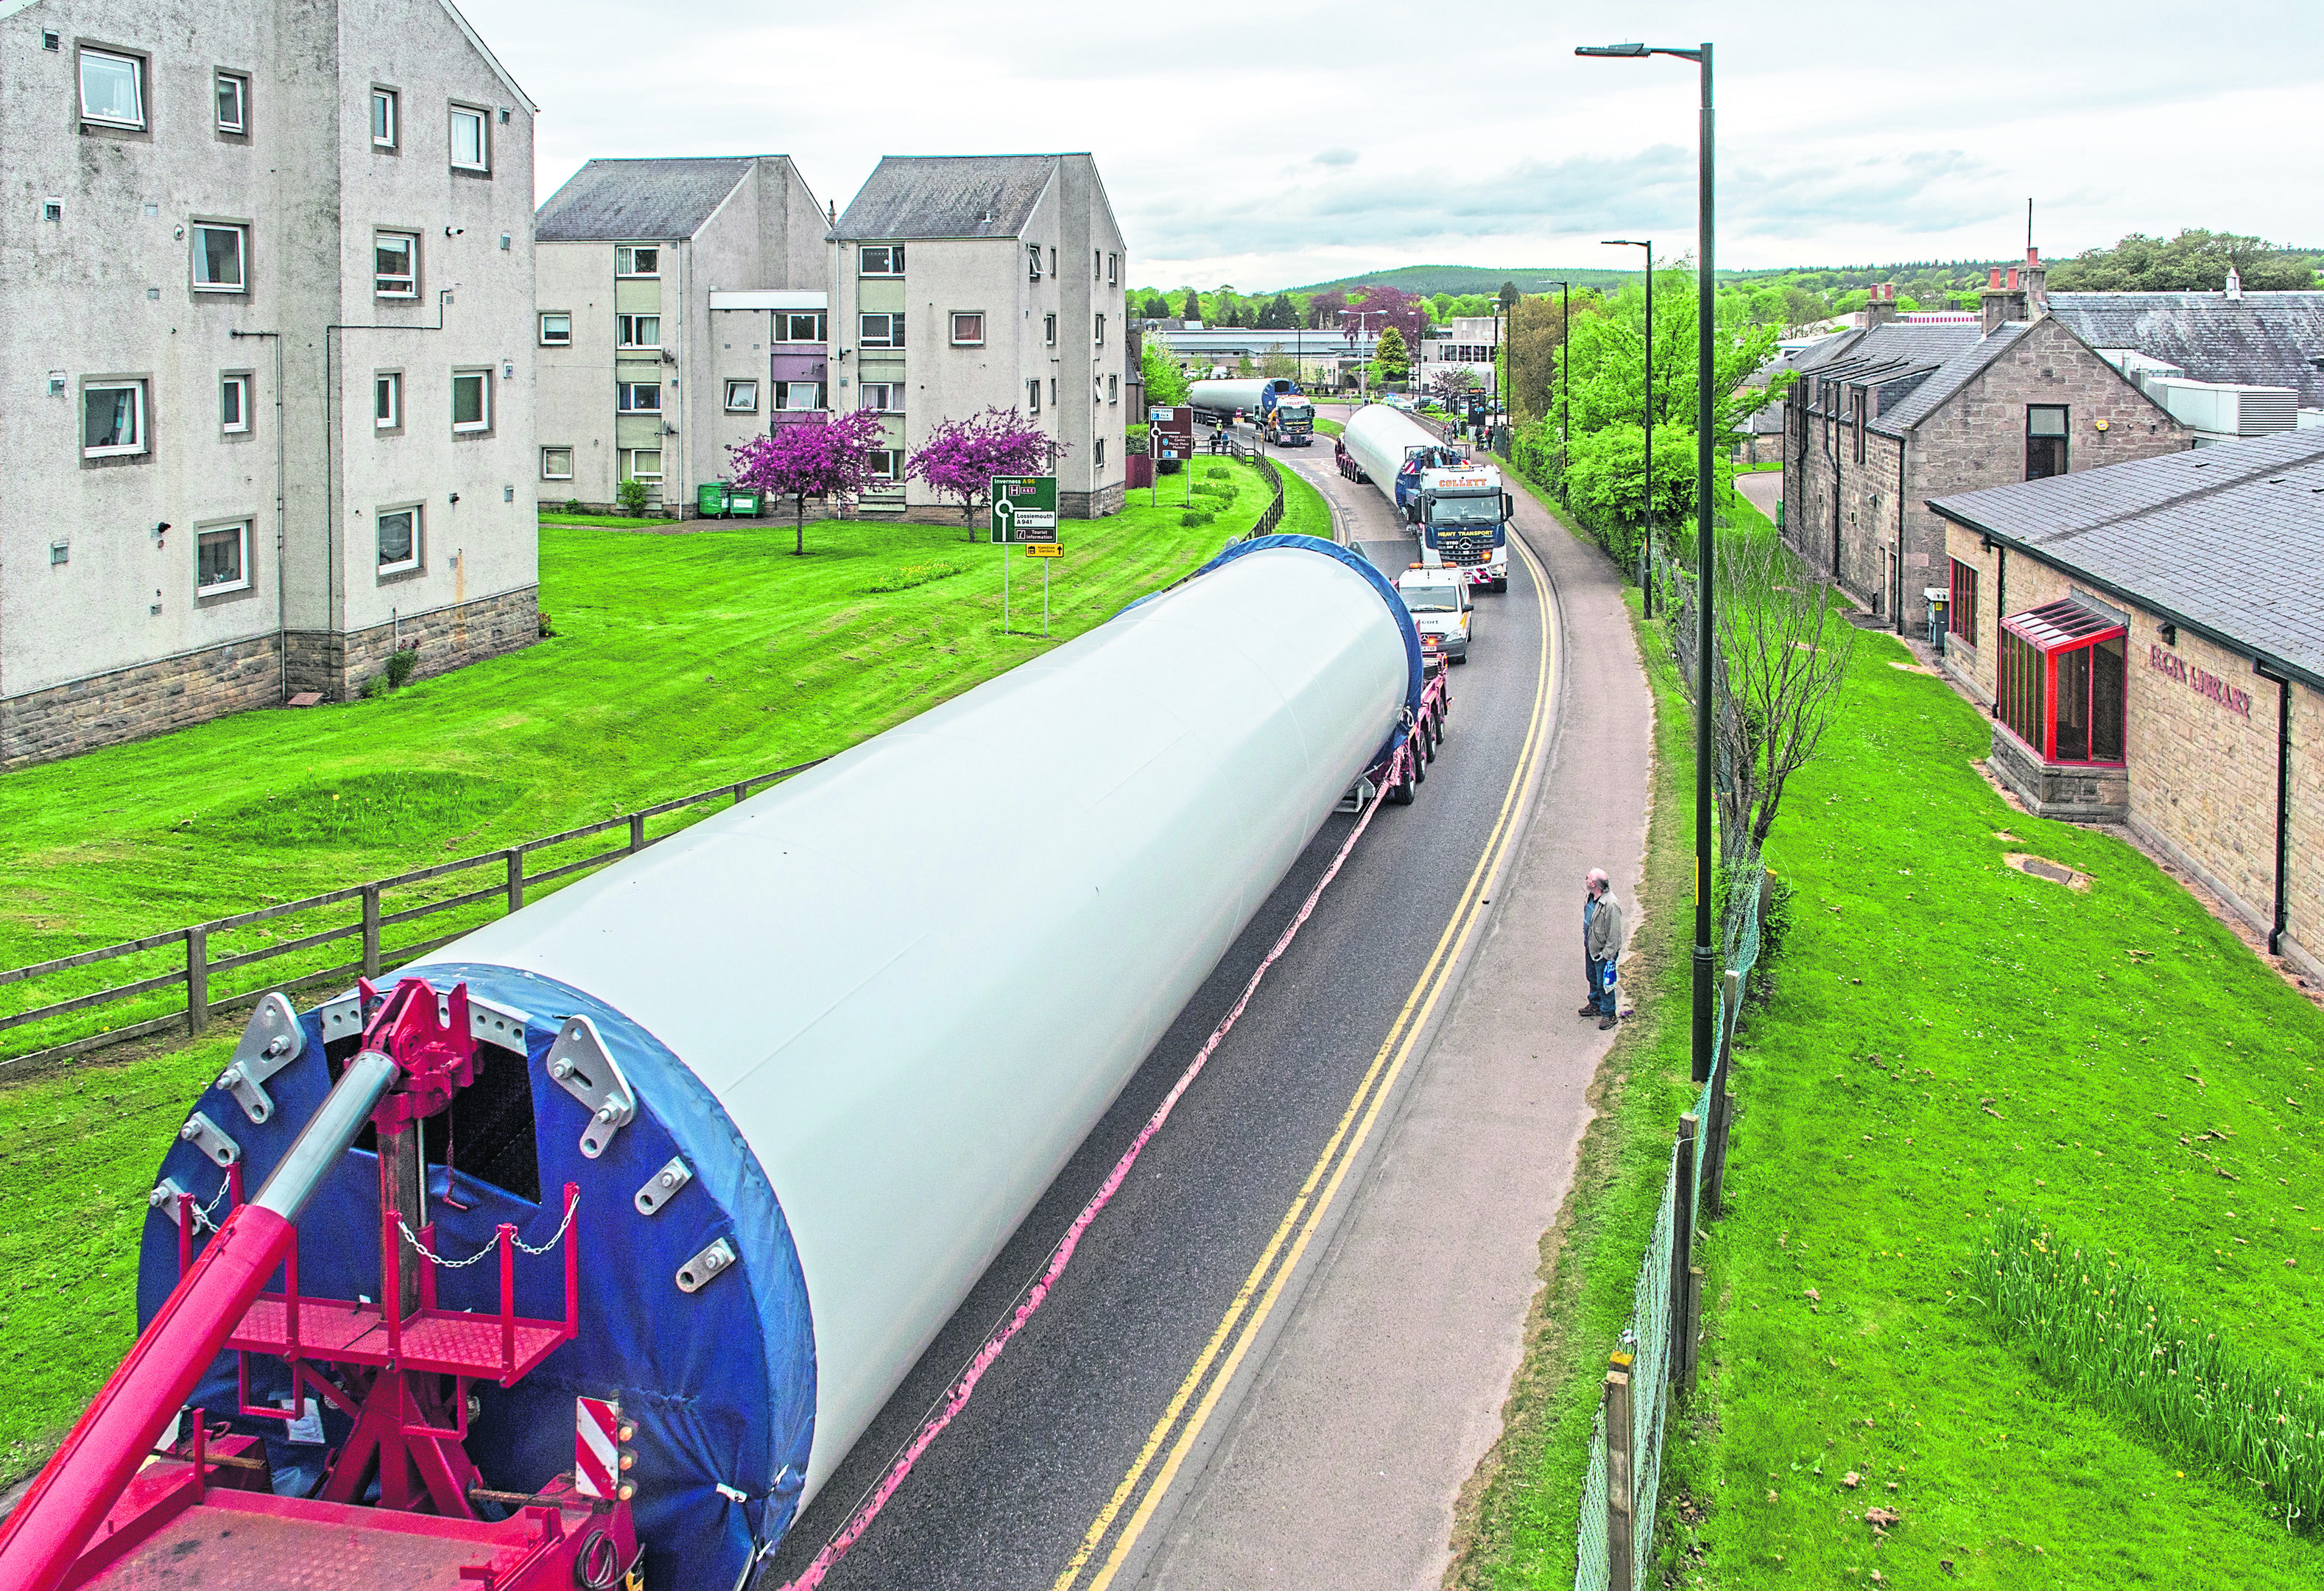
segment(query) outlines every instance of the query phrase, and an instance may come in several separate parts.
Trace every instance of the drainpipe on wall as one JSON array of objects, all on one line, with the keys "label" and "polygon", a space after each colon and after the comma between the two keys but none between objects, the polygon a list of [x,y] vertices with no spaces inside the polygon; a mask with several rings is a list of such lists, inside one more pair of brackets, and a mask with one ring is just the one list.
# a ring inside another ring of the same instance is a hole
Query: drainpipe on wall
[{"label": "drainpipe on wall", "polygon": [[1996,639],[1994,647],[1996,686],[1993,701],[1989,708],[1989,716],[1997,719],[1999,698],[1999,662],[2001,652],[2002,622],[2006,614],[2006,588],[2007,551],[2006,545],[1995,543],[1997,560],[1994,609]]},{"label": "drainpipe on wall", "polygon": [[[1908,444],[1905,437],[1900,435],[1896,496],[1897,533],[1896,547],[1897,585],[1895,606],[1895,632],[1901,638],[1904,633],[1903,596],[1905,562],[1905,452]],[[1925,637],[1933,645],[1935,637]]]},{"label": "drainpipe on wall", "polygon": [[2270,956],[2280,956],[2288,928],[2289,803],[2291,775],[2291,682],[2288,678],[2270,671],[2264,663],[2255,663],[2255,673],[2277,686],[2279,698],[2273,892],[2273,909],[2267,947]]},{"label": "drainpipe on wall", "polygon": [[276,549],[278,693],[287,702],[287,633],[285,560],[287,555],[287,532],[285,480],[287,463],[284,422],[283,362],[281,332],[229,329],[230,339],[256,338],[270,339],[273,342],[276,457],[275,487],[277,527]]}]

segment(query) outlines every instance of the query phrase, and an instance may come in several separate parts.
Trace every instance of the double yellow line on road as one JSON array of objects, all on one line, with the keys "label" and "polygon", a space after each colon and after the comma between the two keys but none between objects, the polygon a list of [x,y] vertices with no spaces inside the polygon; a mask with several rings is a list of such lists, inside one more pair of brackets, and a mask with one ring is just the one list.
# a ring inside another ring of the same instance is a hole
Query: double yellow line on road
[{"label": "double yellow line on road", "polygon": [[1122,1479],[1053,1586],[1053,1591],[1072,1591],[1112,1538],[1112,1547],[1088,1584],[1088,1591],[1106,1591],[1125,1566],[1282,1296],[1285,1287],[1342,1190],[1349,1171],[1378,1127],[1384,1105],[1446,992],[1483,917],[1486,891],[1521,828],[1515,819],[1547,727],[1557,650],[1551,585],[1539,559],[1512,533],[1512,544],[1533,573],[1541,603],[1536,690],[1528,726],[1499,811],[1450,920],[1333,1133],[1264,1250]]}]

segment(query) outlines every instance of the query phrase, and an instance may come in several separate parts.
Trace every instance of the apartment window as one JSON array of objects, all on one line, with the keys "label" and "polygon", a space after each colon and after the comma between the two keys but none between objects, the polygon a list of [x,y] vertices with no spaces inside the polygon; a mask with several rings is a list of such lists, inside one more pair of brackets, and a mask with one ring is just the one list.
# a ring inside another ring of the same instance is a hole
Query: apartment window
[{"label": "apartment window", "polygon": [[654,277],[659,275],[659,245],[616,245],[616,273],[617,276]]},{"label": "apartment window", "polygon": [[381,232],[374,235],[374,295],[381,298],[407,299],[417,297],[416,262],[419,237],[414,234]]},{"label": "apartment window", "polygon": [[1056,406],[1057,399],[1057,384],[1056,378],[1051,377],[1048,383],[1050,404],[1053,408]]},{"label": "apartment window", "polygon": [[863,410],[882,412],[902,412],[904,408],[904,384],[868,383],[859,388],[860,406]]},{"label": "apartment window", "polygon": [[1028,279],[1032,281],[1039,281],[1043,276],[1042,263],[1042,248],[1037,245],[1028,245]]},{"label": "apartment window", "polygon": [[138,57],[85,48],[78,54],[82,116],[85,121],[116,127],[143,130],[147,126],[143,94],[144,60]]},{"label": "apartment window", "polygon": [[1953,559],[1950,562],[1950,578],[1947,618],[1947,633],[1962,637],[1972,647],[1977,644],[1977,607],[1978,570],[1972,565]]},{"label": "apartment window", "polygon": [[1053,312],[1045,315],[1045,342],[1047,346],[1055,347],[1057,339],[1057,316]]},{"label": "apartment window", "polygon": [[2027,409],[2024,479],[2031,481],[2068,474],[2068,410],[2067,406],[2029,405]]},{"label": "apartment window", "polygon": [[1093,251],[1093,281],[1099,280],[1102,275],[1102,255],[1101,251]]},{"label": "apartment window", "polygon": [[415,569],[420,565],[420,509],[416,505],[380,510],[375,517],[377,538],[377,572],[383,575]]},{"label": "apartment window", "polygon": [[1107,384],[1108,402],[1112,403],[1119,403],[1119,375],[1108,375]]},{"label": "apartment window", "polygon": [[950,317],[951,342],[955,346],[981,346],[984,340],[984,316],[980,312],[953,312]]},{"label": "apartment window", "polygon": [[250,408],[251,377],[247,373],[226,375],[220,378],[220,423],[222,432],[228,434],[247,434],[252,429]]},{"label": "apartment window", "polygon": [[862,314],[859,318],[860,344],[865,347],[904,347],[904,316],[899,313]]},{"label": "apartment window", "polygon": [[1106,461],[1105,439],[1102,438],[1095,441],[1094,463],[1098,468],[1102,469]]},{"label": "apartment window", "polygon": [[1106,282],[1110,284],[1118,284],[1118,254],[1109,253],[1106,256]]},{"label": "apartment window", "polygon": [[480,172],[488,171],[487,113],[480,109],[455,105],[450,107],[450,163],[455,169]]},{"label": "apartment window", "polygon": [[661,449],[634,449],[626,451],[625,478],[646,482],[659,482],[663,477],[662,453]]},{"label": "apartment window", "polygon": [[197,291],[239,292],[246,291],[245,264],[246,228],[241,226],[196,223],[193,227],[193,286]]},{"label": "apartment window", "polygon": [[244,521],[196,531],[197,597],[212,597],[250,587],[248,563],[249,522]]},{"label": "apartment window", "polygon": [[401,372],[382,372],[374,375],[374,421],[377,431],[401,430],[402,411],[402,375]]},{"label": "apartment window", "polygon": [[542,478],[548,480],[569,480],[573,478],[573,449],[568,447],[545,447],[540,449]]},{"label": "apartment window", "polygon": [[798,412],[819,411],[824,407],[823,384],[816,382],[790,382],[781,384],[782,406],[786,411]]},{"label": "apartment window", "polygon": [[1038,414],[1041,410],[1040,384],[1039,379],[1032,379],[1028,381],[1028,408],[1029,413]]},{"label": "apartment window", "polygon": [[375,87],[371,93],[371,142],[375,149],[392,151],[398,147],[399,131],[399,96],[395,90]]},{"label": "apartment window", "polygon": [[730,380],[725,384],[725,409],[731,412],[756,412],[759,406],[759,383],[754,380]]},{"label": "apartment window", "polygon": [[222,133],[243,134],[247,133],[247,105],[248,79],[242,74],[221,71],[215,75],[215,90],[217,130]]},{"label": "apartment window", "polygon": [[899,449],[867,449],[866,457],[869,467],[870,478],[876,481],[895,482],[901,478],[902,454]]},{"label": "apartment window", "polygon": [[821,343],[825,338],[825,321],[823,312],[786,312],[779,318],[779,341]]},{"label": "apartment window", "polygon": [[662,390],[658,381],[618,384],[618,412],[624,413],[659,413],[661,409]]},{"label": "apartment window", "polygon": [[1053,247],[1049,250],[1049,264],[1050,273],[1053,277],[1058,274],[1057,250]]},{"label": "apartment window", "polygon": [[1105,316],[1101,313],[1094,316],[1094,345],[1102,347],[1105,342]]},{"label": "apartment window", "polygon": [[1850,393],[1853,455],[1854,462],[1861,464],[1866,461],[1866,427],[1869,395],[1863,389],[1856,389]]},{"label": "apartment window", "polygon": [[622,314],[617,317],[619,346],[625,347],[659,347],[659,315]]},{"label": "apartment window", "polygon": [[905,270],[905,247],[900,245],[865,245],[860,251],[859,274],[865,276],[891,276],[903,274]]},{"label": "apartment window", "polygon": [[570,346],[572,339],[571,316],[569,312],[549,311],[540,313],[539,341],[543,346]]},{"label": "apartment window", "polygon": [[84,457],[90,458],[134,455],[147,452],[145,404],[146,386],[143,380],[92,384],[84,388]]},{"label": "apartment window", "polygon": [[490,430],[491,424],[490,370],[455,370],[452,379],[452,428],[455,433],[476,433]]}]

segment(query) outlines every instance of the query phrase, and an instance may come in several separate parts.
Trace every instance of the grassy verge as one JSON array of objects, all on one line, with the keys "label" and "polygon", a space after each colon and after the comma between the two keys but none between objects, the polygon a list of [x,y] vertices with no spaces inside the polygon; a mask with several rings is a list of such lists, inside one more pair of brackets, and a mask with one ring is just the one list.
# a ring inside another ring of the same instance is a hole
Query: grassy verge
[{"label": "grassy verge", "polygon": [[1345,429],[1343,422],[1318,417],[1314,422],[1314,429],[1317,434],[1328,437],[1337,437],[1342,434]]},{"label": "grassy verge", "polygon": [[633,517],[595,515],[576,513],[572,513],[544,508],[539,512],[541,525],[581,526],[611,529],[669,529],[681,523],[669,516]]},{"label": "grassy verge", "polygon": [[[1632,1308],[1632,1286],[1655,1220],[1674,1123],[1697,1092],[1689,1081],[1692,720],[1671,657],[1665,624],[1638,618],[1638,592],[1626,593],[1655,702],[1654,795],[1637,934],[1622,975],[1637,1009],[1618,1035],[1591,1087],[1592,1120],[1584,1135],[1572,1186],[1556,1226],[1542,1238],[1542,1287],[1527,1317],[1522,1361],[1504,1408],[1504,1429],[1482,1485],[1462,1501],[1448,1586],[1466,1588],[1569,1586],[1572,1580],[1579,1500],[1600,1374]],[[1554,513],[1554,497],[1511,473]]]},{"label": "grassy verge", "polygon": [[[1990,724],[1883,636],[1864,635],[1842,717],[1788,794],[1769,852],[1797,890],[1794,926],[1738,1053],[1731,1216],[1711,1228],[1704,1253],[1715,1304],[1702,1397],[1665,1469],[1683,1517],[1666,1565],[1712,1586],[1856,1584],[1877,1567],[1896,1584],[2305,1586],[2324,1583],[2324,1544],[2290,1533],[2264,1494],[2051,1380],[1972,1303],[1974,1241],[1997,1216],[2015,1215],[2102,1242],[2104,1259],[2141,1264],[2190,1312],[2255,1357],[2310,1367],[2324,1321],[2324,1155],[2310,1119],[2324,1047],[2324,1019],[2143,856],[2104,834],[2015,813],[1971,769],[1989,744]],[[2054,883],[2008,866],[2011,853],[2045,856],[2075,870],[2087,887]],[[1862,1522],[1875,1503],[1903,1516],[1883,1537]]]}]

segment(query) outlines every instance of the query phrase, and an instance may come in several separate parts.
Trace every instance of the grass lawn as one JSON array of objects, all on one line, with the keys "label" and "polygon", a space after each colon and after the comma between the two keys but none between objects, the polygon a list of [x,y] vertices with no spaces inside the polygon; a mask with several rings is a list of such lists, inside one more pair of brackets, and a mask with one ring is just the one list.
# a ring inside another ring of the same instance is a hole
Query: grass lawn
[{"label": "grass lawn", "polygon": [[1344,432],[1344,422],[1318,417],[1314,422],[1314,429],[1317,434],[1329,437],[1338,437]]},{"label": "grass lawn", "polygon": [[[746,524],[667,537],[544,527],[541,599],[559,634],[529,650],[348,707],[251,713],[0,778],[0,965],[14,965],[495,847],[844,748],[1102,622],[1136,597],[1177,579],[1252,525],[1269,496],[1254,467],[1206,459],[1239,489],[1213,524],[1188,529],[1169,503],[1061,528],[1066,555],[1052,561],[1052,636],[1039,637],[1038,566],[1019,552],[967,541],[959,526],[812,523],[805,559],[792,557],[790,526]],[[229,1018],[200,1042],[0,1080],[0,1353],[12,1392],[0,1404],[0,1485],[38,1465],[132,1338],[134,1242],[155,1163],[191,1100],[230,1055],[240,1023]],[[216,956],[346,920],[344,908],[240,931]],[[91,988],[168,969],[165,952],[92,968]],[[14,1010],[78,991],[54,978],[4,990]],[[1000,632],[1001,557],[1014,559],[1014,633]],[[1320,496],[1285,473],[1296,512],[1329,522]],[[351,955],[344,942],[309,953],[318,967]],[[473,874],[445,881],[444,895],[475,886]],[[250,969],[279,980],[285,962]],[[658,834],[700,812],[657,821]]]},{"label": "grass lawn", "polygon": [[[541,525],[563,525],[628,530],[647,529],[675,532],[684,523],[666,516],[632,517],[570,513],[544,508],[539,512]],[[707,523],[716,524],[723,522],[713,521]]]},{"label": "grass lawn", "polygon": [[[2065,1235],[2149,1266],[2200,1318],[2304,1378],[2324,1319],[2324,1170],[2307,1115],[2324,1050],[2324,1018],[2137,852],[2102,834],[2013,812],[1975,772],[1990,725],[1883,635],[1864,635],[1841,718],[1790,791],[1768,854],[1796,891],[1786,945],[1758,982],[1738,1044],[1729,1216],[1708,1226],[1703,1392],[1674,1431],[1665,1466],[1661,1575],[1674,1586],[1887,1585],[2306,1586],[2324,1583],[2324,1545],[2287,1532],[2255,1488],[2091,1408],[2043,1379],[1968,1298],[1971,1248],[1997,1210],[2028,1211]],[[1642,637],[1662,716],[1638,988],[1641,1015],[1606,1062],[1572,1196],[1545,1246],[1544,1277],[1494,1473],[1465,1524],[1454,1578],[1464,1586],[1570,1586],[1579,1490],[1600,1374],[1628,1313],[1676,1115],[1686,1106],[1687,715],[1657,624]],[[2012,851],[2060,860],[2091,881],[2076,891],[2007,867]],[[1881,1539],[1861,1519],[1875,1504],[1903,1516]]]}]

